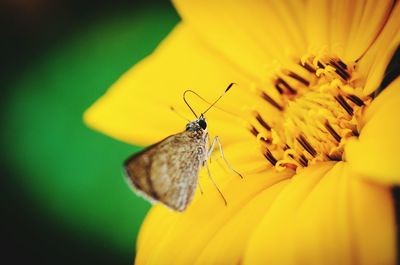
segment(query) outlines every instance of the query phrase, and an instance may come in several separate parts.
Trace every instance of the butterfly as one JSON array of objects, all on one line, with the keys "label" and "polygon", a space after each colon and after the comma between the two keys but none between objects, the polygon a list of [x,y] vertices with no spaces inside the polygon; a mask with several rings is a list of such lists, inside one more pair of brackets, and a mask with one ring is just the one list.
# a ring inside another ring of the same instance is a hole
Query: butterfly
[{"label": "butterfly", "polygon": [[183,97],[185,102],[196,117],[196,119],[187,123],[185,130],[176,134],[171,135],[157,143],[156,143],[133,155],[126,160],[124,164],[125,173],[128,178],[128,182],[132,185],[135,191],[151,202],[159,202],[172,209],[181,212],[185,210],[193,199],[198,182],[199,173],[202,167],[205,166],[210,179],[227,205],[226,200],[216,184],[211,177],[207,162],[211,155],[216,144],[218,144],[221,156],[229,168],[231,169],[242,178],[241,174],[234,170],[224,157],[221,144],[217,135],[214,139],[209,147],[209,135],[207,131],[207,122],[204,114],[222,98],[222,96],[236,83],[231,83],[220,96],[199,116],[195,113],[186,100],[185,95],[188,92],[196,93],[190,90],[185,91]]}]

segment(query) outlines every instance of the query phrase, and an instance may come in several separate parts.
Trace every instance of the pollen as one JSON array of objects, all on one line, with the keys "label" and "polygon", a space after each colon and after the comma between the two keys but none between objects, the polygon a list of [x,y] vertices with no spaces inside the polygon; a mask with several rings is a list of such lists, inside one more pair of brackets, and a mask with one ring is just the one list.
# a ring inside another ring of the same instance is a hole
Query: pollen
[{"label": "pollen", "polygon": [[266,116],[262,104],[251,112],[252,119],[250,132],[257,138],[264,156],[268,162],[279,170],[289,169],[298,170],[319,162],[332,160],[337,161],[344,160],[344,147],[349,137],[358,137],[360,128],[362,112],[370,103],[372,99],[370,95],[363,95],[362,88],[362,80],[357,71],[357,63],[344,63],[339,57],[326,55],[320,56],[308,55],[296,60],[287,68],[280,68],[269,80],[269,89],[257,89],[257,94],[261,100],[275,111],[276,115]]}]

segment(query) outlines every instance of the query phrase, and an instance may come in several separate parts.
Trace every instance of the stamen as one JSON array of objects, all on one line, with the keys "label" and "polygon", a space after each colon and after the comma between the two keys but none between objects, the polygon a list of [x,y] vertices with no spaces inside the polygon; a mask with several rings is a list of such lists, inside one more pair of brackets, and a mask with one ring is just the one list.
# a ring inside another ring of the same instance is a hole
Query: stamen
[{"label": "stamen", "polygon": [[343,159],[341,157],[327,154],[326,156],[327,156],[329,160],[334,161],[340,161]]},{"label": "stamen", "polygon": [[299,158],[299,163],[304,167],[308,166],[308,161],[306,157],[302,154],[301,154]]},{"label": "stamen", "polygon": [[335,72],[344,80],[347,81],[349,79],[349,75],[345,72],[343,71],[339,68],[335,68]]},{"label": "stamen", "polygon": [[365,105],[363,101],[358,97],[354,95],[348,95],[347,98],[353,102],[355,104],[360,107]]},{"label": "stamen", "polygon": [[[270,117],[274,123],[267,123],[258,110],[252,113],[252,121],[257,123],[250,127],[250,132],[256,137],[262,148],[264,157],[278,170],[284,170],[289,169],[298,171],[309,165],[324,161],[342,161],[346,139],[353,136],[359,137],[360,114],[371,101],[371,96],[359,96],[361,76],[355,73],[357,61],[353,63],[349,67],[335,55],[331,56],[318,51],[318,55],[310,55],[304,56],[296,63],[302,67],[283,68],[278,71],[279,75],[271,83],[279,93],[274,92],[273,98],[261,89],[259,95],[273,107],[282,112]],[[354,73],[357,78],[352,78]]]},{"label": "stamen", "polygon": [[274,167],[278,161],[277,160],[272,154],[269,149],[265,150],[268,152],[264,153],[264,156]]},{"label": "stamen", "polygon": [[336,96],[335,98],[340,105],[345,109],[347,113],[351,116],[353,115],[353,109],[345,100],[341,95]]},{"label": "stamen", "polygon": [[336,59],[331,59],[330,62],[332,64],[336,67],[334,68],[337,68],[341,70],[346,72],[347,71],[347,67],[348,66],[344,67],[340,64],[339,63]]},{"label": "stamen", "polygon": [[325,126],[325,127],[328,131],[334,138],[339,144],[341,140],[341,139],[340,135],[334,130],[328,121],[326,121]]},{"label": "stamen", "polygon": [[286,89],[287,90],[288,90],[290,94],[295,94],[298,92],[292,88],[288,83],[281,78],[278,78],[276,82],[276,83],[279,87],[279,84],[282,84]]},{"label": "stamen", "polygon": [[352,130],[353,137],[354,136],[359,137],[359,132],[355,130]]},{"label": "stamen", "polygon": [[253,125],[250,130],[250,131],[256,138],[258,136],[259,132]]},{"label": "stamen", "polygon": [[343,67],[345,69],[347,69],[347,65],[341,60],[339,58],[337,62],[342,66],[340,67]]},{"label": "stamen", "polygon": [[336,69],[336,73],[344,80],[347,81],[350,77],[349,73],[346,72],[338,63],[333,60],[330,61],[330,62],[332,66]]},{"label": "stamen", "polygon": [[298,136],[297,140],[308,153],[314,157],[318,154],[317,153],[315,150],[304,137],[303,135],[299,135],[299,138]]},{"label": "stamen", "polygon": [[307,63],[304,64],[300,63],[298,64],[301,66],[309,72],[315,74],[316,72],[316,71],[312,66]]},{"label": "stamen", "polygon": [[284,110],[283,109],[283,107],[281,106],[273,99],[267,94],[264,92],[262,92],[261,97],[264,99],[274,107],[276,108],[280,111]]},{"label": "stamen", "polygon": [[266,139],[263,137],[259,137],[260,141],[261,141],[266,144],[271,144],[271,140],[270,139]]},{"label": "stamen", "polygon": [[289,72],[288,75],[289,76],[295,79],[303,84],[303,85],[308,86],[309,86],[310,82],[297,74],[293,72]]},{"label": "stamen", "polygon": [[283,90],[279,85],[279,83],[275,83],[274,86],[278,92],[279,94],[283,94]]},{"label": "stamen", "polygon": [[256,119],[260,124],[261,125],[268,131],[271,131],[271,127],[265,122],[259,113],[256,114]]}]

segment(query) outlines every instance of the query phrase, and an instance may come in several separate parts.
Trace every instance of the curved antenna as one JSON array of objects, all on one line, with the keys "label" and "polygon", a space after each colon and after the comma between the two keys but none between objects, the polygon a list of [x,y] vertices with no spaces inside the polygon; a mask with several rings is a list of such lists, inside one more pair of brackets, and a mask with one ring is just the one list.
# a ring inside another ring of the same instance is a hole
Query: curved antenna
[{"label": "curved antenna", "polygon": [[[183,95],[183,99],[186,104],[195,116],[197,118],[198,118],[197,114],[195,112],[192,108],[188,103],[186,99],[186,97],[185,97],[187,92],[191,92],[197,95],[197,93],[191,90],[188,90],[184,91]],[[200,97],[199,94],[198,96]]]},{"label": "curved antenna", "polygon": [[202,115],[203,115],[221,99],[229,90],[234,84],[237,84],[235,83],[230,83],[223,93],[207,108],[203,113],[202,111]]},{"label": "curved antenna", "polygon": [[[212,103],[211,103],[199,95],[199,94],[192,90],[186,90],[183,94],[183,98],[186,104],[195,116],[197,118],[198,118],[197,114],[195,112],[188,103],[185,96],[186,96],[186,93],[192,93],[208,104],[210,105],[202,114],[204,115],[210,108],[214,106],[225,93],[229,91],[229,89],[234,85],[238,85],[235,83],[230,83],[223,93]],[[235,115],[231,113],[216,106],[214,107],[228,113],[228,114]]]}]

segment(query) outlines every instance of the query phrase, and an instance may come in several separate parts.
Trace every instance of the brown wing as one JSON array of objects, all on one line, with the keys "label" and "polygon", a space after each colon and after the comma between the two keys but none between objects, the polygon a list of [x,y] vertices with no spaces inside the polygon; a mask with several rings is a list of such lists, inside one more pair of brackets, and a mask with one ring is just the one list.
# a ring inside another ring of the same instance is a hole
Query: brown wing
[{"label": "brown wing", "polygon": [[179,211],[184,211],[192,199],[197,185],[199,171],[206,156],[206,142],[202,137],[198,137],[196,132],[183,131],[184,132],[170,136],[158,143],[153,145],[129,158],[124,164],[127,175],[134,187],[146,195],[152,200],[160,201],[172,209]]}]

